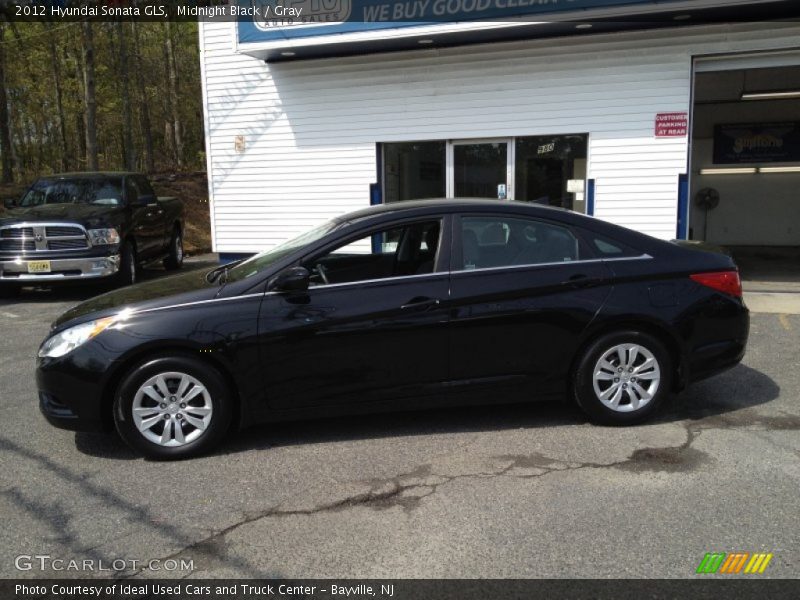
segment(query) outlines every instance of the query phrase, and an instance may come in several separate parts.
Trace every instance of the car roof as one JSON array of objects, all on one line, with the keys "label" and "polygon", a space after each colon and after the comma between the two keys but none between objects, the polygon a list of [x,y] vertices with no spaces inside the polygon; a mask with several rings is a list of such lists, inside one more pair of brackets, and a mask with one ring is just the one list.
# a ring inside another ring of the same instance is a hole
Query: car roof
[{"label": "car roof", "polygon": [[432,198],[421,200],[403,201],[372,206],[343,215],[336,220],[342,223],[354,224],[363,221],[379,222],[400,218],[424,217],[429,215],[470,212],[506,213],[559,222],[567,226],[577,226],[612,238],[648,253],[660,249],[669,252],[674,245],[634,230],[566,209],[529,202],[492,199],[462,198]]},{"label": "car roof", "polygon": [[340,220],[347,221],[356,220],[368,217],[392,213],[396,216],[406,213],[410,216],[418,214],[462,212],[471,210],[506,211],[516,212],[523,211],[545,217],[549,215],[559,214],[563,216],[572,212],[560,207],[554,207],[526,202],[491,199],[469,198],[431,198],[426,199],[402,201],[376,205],[355,211],[342,216]]}]

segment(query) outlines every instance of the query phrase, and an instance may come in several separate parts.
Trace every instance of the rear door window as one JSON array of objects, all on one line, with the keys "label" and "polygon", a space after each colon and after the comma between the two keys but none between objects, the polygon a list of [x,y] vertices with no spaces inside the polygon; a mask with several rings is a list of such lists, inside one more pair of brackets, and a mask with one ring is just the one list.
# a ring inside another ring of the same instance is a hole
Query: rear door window
[{"label": "rear door window", "polygon": [[643,252],[617,240],[591,231],[581,230],[581,235],[586,241],[597,258],[607,259],[620,258],[628,258],[641,256]]},{"label": "rear door window", "polygon": [[571,262],[583,259],[580,240],[567,227],[542,220],[502,215],[462,216],[460,220],[461,262],[454,265],[454,270],[466,270]]}]

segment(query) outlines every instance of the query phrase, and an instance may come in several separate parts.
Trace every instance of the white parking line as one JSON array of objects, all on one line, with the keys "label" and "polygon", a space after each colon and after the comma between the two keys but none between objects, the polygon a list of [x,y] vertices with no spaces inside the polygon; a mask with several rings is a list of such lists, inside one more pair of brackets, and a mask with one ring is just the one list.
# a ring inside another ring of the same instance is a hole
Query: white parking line
[{"label": "white parking line", "polygon": [[0,316],[11,318],[19,318],[19,316],[10,312],[0,311]]}]

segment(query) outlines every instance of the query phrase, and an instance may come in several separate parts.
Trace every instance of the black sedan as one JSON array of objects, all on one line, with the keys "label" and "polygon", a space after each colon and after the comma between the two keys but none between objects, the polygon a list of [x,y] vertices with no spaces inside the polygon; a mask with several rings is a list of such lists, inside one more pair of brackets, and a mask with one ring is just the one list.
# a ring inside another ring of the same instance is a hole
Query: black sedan
[{"label": "black sedan", "polygon": [[39,350],[37,376],[41,411],[54,426],[77,430],[117,431],[133,448],[154,459],[186,457],[211,449],[232,429],[256,423],[349,413],[573,397],[594,422],[631,425],[652,415],[669,392],[738,364],[744,354],[750,325],[737,270],[729,256],[687,248],[567,211],[514,202],[447,200],[405,202],[366,209],[334,219],[276,248],[237,263],[142,284],[94,298],[62,314]]}]

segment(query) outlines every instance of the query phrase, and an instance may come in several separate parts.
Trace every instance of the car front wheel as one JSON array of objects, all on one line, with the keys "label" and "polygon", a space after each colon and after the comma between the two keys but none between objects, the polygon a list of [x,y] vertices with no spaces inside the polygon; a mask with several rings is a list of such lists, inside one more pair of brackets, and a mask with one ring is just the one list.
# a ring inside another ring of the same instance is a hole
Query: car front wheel
[{"label": "car front wheel", "polygon": [[605,424],[620,425],[638,423],[650,417],[671,390],[672,361],[668,352],[660,341],[645,333],[631,330],[606,334],[589,345],[580,357],[574,378],[573,391],[579,405],[592,421]]},{"label": "car front wheel", "polygon": [[140,364],[127,374],[119,388],[113,408],[115,425],[122,438],[134,449],[152,459],[174,459],[191,457],[209,451],[219,443],[227,431],[231,418],[231,396],[223,377],[210,365],[188,356],[174,356],[151,359]]}]

